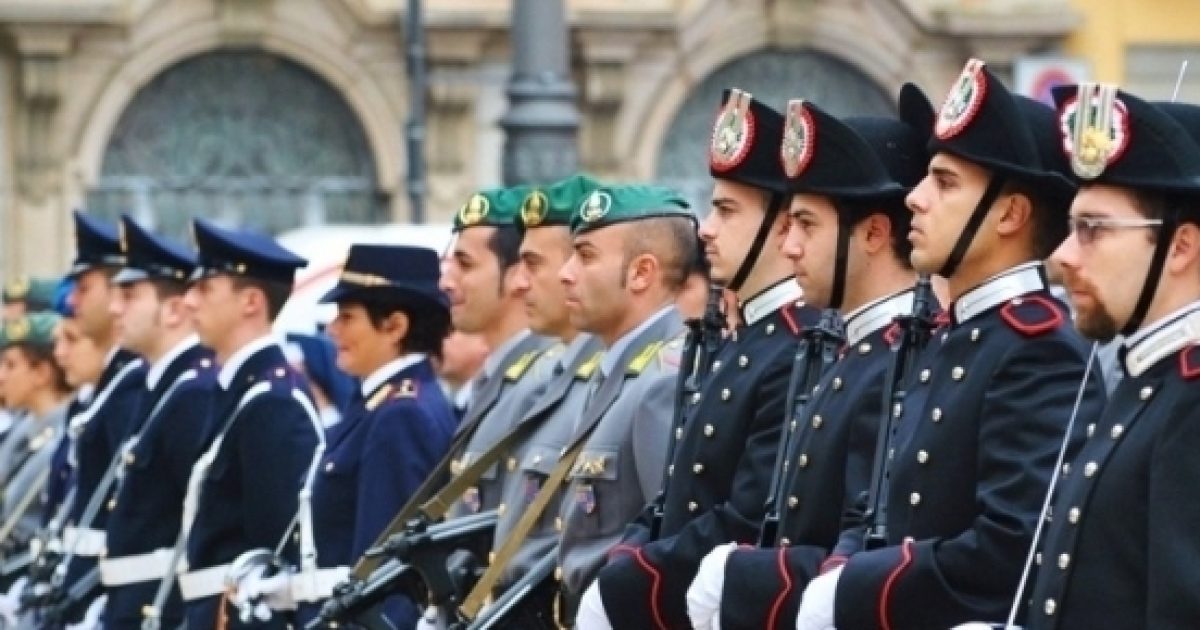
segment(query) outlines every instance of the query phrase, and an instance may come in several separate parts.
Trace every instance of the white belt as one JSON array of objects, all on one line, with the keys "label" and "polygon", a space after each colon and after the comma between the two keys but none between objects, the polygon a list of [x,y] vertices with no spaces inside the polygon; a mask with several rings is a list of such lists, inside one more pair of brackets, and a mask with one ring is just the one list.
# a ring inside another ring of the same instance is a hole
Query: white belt
[{"label": "white belt", "polygon": [[172,548],[160,548],[148,553],[134,555],[115,558],[102,558],[99,562],[102,583],[106,586],[121,586],[143,582],[159,580],[167,574],[173,553]]},{"label": "white belt", "polygon": [[297,602],[317,602],[325,600],[332,596],[334,587],[349,578],[350,567],[342,566],[341,567],[327,568],[293,574],[290,580],[293,600]]},{"label": "white belt", "polygon": [[190,572],[179,575],[179,584],[183,600],[188,602],[216,595],[226,591],[226,578],[230,568],[229,563]]},{"label": "white belt", "polygon": [[79,557],[96,557],[104,554],[106,547],[106,532],[102,530],[67,527],[63,533],[63,547],[67,552]]}]

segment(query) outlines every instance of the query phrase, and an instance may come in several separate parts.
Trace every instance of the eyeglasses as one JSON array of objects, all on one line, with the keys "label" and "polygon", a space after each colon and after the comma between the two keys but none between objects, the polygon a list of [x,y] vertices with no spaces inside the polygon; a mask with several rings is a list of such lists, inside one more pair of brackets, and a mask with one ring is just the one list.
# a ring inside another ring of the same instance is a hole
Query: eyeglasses
[{"label": "eyeglasses", "polygon": [[1069,222],[1069,227],[1071,234],[1075,235],[1081,245],[1090,245],[1106,231],[1121,229],[1141,229],[1159,227],[1164,223],[1161,219],[1125,219],[1090,217],[1070,217]]}]

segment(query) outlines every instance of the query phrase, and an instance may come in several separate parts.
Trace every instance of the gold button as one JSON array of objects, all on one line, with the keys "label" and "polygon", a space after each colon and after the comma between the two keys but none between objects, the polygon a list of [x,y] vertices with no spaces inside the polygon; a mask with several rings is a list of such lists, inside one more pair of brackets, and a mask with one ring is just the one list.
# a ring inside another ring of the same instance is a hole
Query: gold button
[{"label": "gold button", "polygon": [[1046,599],[1044,606],[1044,611],[1046,615],[1053,615],[1056,610],[1056,604],[1055,600],[1051,599]]},{"label": "gold button", "polygon": [[808,463],[808,458],[807,454],[802,454],[799,456],[798,463],[799,467],[802,468],[806,467]]},{"label": "gold button", "polygon": [[930,374],[931,376],[930,370],[927,368],[921,371],[919,377],[921,382],[924,383],[928,382],[930,379]]},{"label": "gold button", "polygon": [[286,373],[285,369],[281,367],[282,368],[277,368],[275,373],[277,378],[282,378]]},{"label": "gold button", "polygon": [[692,404],[698,404],[701,400],[702,396],[701,393],[697,392],[692,395],[692,396],[691,400]]},{"label": "gold button", "polygon": [[780,545],[784,547],[790,546],[790,538],[786,537],[781,537],[779,541]]},{"label": "gold button", "polygon": [[694,512],[698,510],[699,506],[697,502],[693,501],[689,501],[687,505],[689,512]]},{"label": "gold button", "polygon": [[711,424],[706,424],[704,428],[704,435],[707,437],[712,437],[715,433],[715,427]]},{"label": "gold button", "polygon": [[835,377],[832,382],[832,386],[835,391],[841,390],[843,383],[842,379],[839,377]]},{"label": "gold button", "polygon": [[775,325],[772,323],[768,323],[766,327],[766,334],[768,335],[772,335],[775,330]]},{"label": "gold button", "polygon": [[563,531],[563,521],[561,517],[555,517],[555,529],[560,532]]},{"label": "gold button", "polygon": [[683,429],[684,428],[680,427],[675,429],[675,439],[677,440],[681,440],[683,436]]},{"label": "gold button", "polygon": [[124,461],[126,465],[130,465],[134,464],[136,460],[136,456],[131,452],[127,452],[124,456]]},{"label": "gold button", "polygon": [[1071,468],[1070,463],[1064,463],[1062,466],[1062,474],[1065,478],[1065,476],[1069,475]]},{"label": "gold button", "polygon": [[667,472],[668,476],[669,476],[673,475],[674,467],[673,463],[668,466]]},{"label": "gold button", "polygon": [[798,498],[795,496],[789,496],[787,500],[787,504],[789,508],[794,509],[798,506],[799,502]]},{"label": "gold button", "polygon": [[865,342],[860,345],[858,349],[860,354],[868,354],[871,350],[871,345]]},{"label": "gold button", "polygon": [[971,332],[970,337],[971,341],[975,342],[979,340],[980,334],[980,328],[974,328]]},{"label": "gold button", "polygon": [[327,462],[324,469],[326,473],[329,473],[333,471],[335,467],[335,465],[333,461],[328,461],[330,462]]},{"label": "gold button", "polygon": [[712,362],[711,371],[715,372],[719,370],[722,364],[721,360],[716,360]]},{"label": "gold button", "polygon": [[1068,519],[1071,524],[1077,524],[1081,516],[1081,510],[1077,507],[1072,507],[1068,513]]},{"label": "gold button", "polygon": [[726,402],[731,396],[731,392],[728,388],[724,388],[721,392],[721,399]]},{"label": "gold button", "polygon": [[704,470],[704,465],[700,463],[693,464],[693,470],[694,474],[701,474]]},{"label": "gold button", "polygon": [[506,463],[507,470],[511,472],[516,470],[517,464],[517,459],[509,457]]},{"label": "gold button", "polygon": [[903,409],[903,405],[900,403],[895,403],[893,406],[893,417],[898,419],[902,415]]},{"label": "gold button", "polygon": [[943,413],[940,407],[935,407],[931,412],[931,420],[936,423],[942,421]]},{"label": "gold button", "polygon": [[206,368],[210,367],[212,362],[210,361],[212,360],[205,358],[207,359],[202,359],[200,363],[201,367]]},{"label": "gold button", "polygon": [[561,582],[563,577],[563,569],[561,566],[557,566],[554,572],[554,576],[555,580]]},{"label": "gold button", "polygon": [[920,450],[917,455],[917,459],[918,463],[922,464],[926,464],[928,462],[929,456],[928,452],[924,450]]},{"label": "gold button", "polygon": [[1124,429],[1123,425],[1117,424],[1111,428],[1110,433],[1111,438],[1115,440],[1119,438],[1122,434]]},{"label": "gold button", "polygon": [[1141,400],[1147,400],[1152,396],[1154,391],[1152,387],[1146,386],[1140,390],[1139,395]]},{"label": "gold button", "polygon": [[814,415],[812,419],[812,425],[814,429],[819,429],[823,423],[823,418],[819,415]]},{"label": "gold button", "polygon": [[1042,554],[1043,553],[1039,552],[1035,554],[1035,564],[1039,566],[1041,566],[1042,562]]},{"label": "gold button", "polygon": [[798,426],[797,420],[793,419],[789,424],[790,428],[790,432],[793,433],[795,432]]},{"label": "gold button", "polygon": [[1090,423],[1087,427],[1086,434],[1089,438],[1093,436],[1095,431],[1096,425],[1095,423]]},{"label": "gold button", "polygon": [[1090,478],[1095,475],[1099,467],[1096,462],[1092,461],[1087,463],[1084,468],[1084,477]]},{"label": "gold button", "polygon": [[957,366],[952,369],[951,374],[953,380],[958,381],[962,380],[965,375],[965,370],[961,366]]},{"label": "gold button", "polygon": [[507,508],[505,503],[500,503],[497,507],[497,515],[501,517],[505,514]]},{"label": "gold button", "polygon": [[1058,567],[1063,570],[1067,569],[1070,563],[1070,558],[1069,554],[1064,553],[1059,555],[1058,562]]},{"label": "gold button", "polygon": [[738,360],[739,367],[744,368],[748,367],[749,363],[749,358],[745,355],[741,355]]},{"label": "gold button", "polygon": [[117,502],[115,498],[109,500],[107,504],[107,508],[109,511],[113,511],[117,505]]},{"label": "gold button", "polygon": [[910,494],[910,503],[913,507],[919,505],[921,501],[921,497],[919,493],[914,492]]}]

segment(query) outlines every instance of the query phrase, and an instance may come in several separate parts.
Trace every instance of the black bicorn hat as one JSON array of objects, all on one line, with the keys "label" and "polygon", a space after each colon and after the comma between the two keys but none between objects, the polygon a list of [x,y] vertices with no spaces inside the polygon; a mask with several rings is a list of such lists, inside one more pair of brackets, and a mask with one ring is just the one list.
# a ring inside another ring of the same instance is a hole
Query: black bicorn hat
[{"label": "black bicorn hat", "polygon": [[225,229],[203,219],[198,218],[193,220],[193,232],[196,244],[198,264],[192,278],[197,279],[210,275],[227,274],[290,284],[294,281],[295,271],[307,265],[307,261],[283,247],[270,237],[254,232]]},{"label": "black bicorn hat", "polygon": [[360,300],[422,307],[449,317],[449,300],[439,287],[440,265],[437,253],[430,249],[421,247],[392,245],[354,244],[351,248],[337,284],[320,299],[322,303]]},{"label": "black bicorn hat", "polygon": [[1069,190],[1071,185],[1067,179],[1044,165],[1038,148],[1034,127],[1022,106],[1004,84],[979,59],[970,59],[955,81],[938,113],[929,147],[931,153],[945,152],[1034,185]]},{"label": "black bicorn hat", "polygon": [[119,225],[119,243],[126,260],[125,265],[112,280],[117,284],[126,284],[154,278],[171,280],[183,283],[188,281],[196,268],[196,258],[194,254],[181,245],[152,233],[141,226],[127,215],[122,215]]},{"label": "black bicorn hat", "polygon": [[871,199],[901,196],[906,192],[905,188],[893,180],[869,143],[852,128],[808,101],[797,99],[788,103],[780,161],[788,180],[790,192],[817,194],[849,199]]},{"label": "black bicorn hat", "polygon": [[1156,106],[1110,85],[1095,83],[1055,87],[1053,94],[1057,104],[1061,147],[1075,176],[1083,183],[1092,182],[1171,193],[1200,194],[1200,147],[1190,134],[1188,121],[1196,122],[1196,118],[1177,107]]},{"label": "black bicorn hat", "polygon": [[1046,171],[1060,176],[1060,181],[1052,185],[1042,187],[1042,191],[1057,208],[1064,209],[1069,206],[1078,188],[1078,178],[1074,175],[1063,148],[1057,113],[1053,108],[1040,101],[1021,95],[1014,95],[1017,104],[1030,126],[1039,156]]},{"label": "black bicorn hat", "polygon": [[902,186],[906,193],[917,185],[926,174],[929,160],[927,144],[933,128],[935,112],[927,96],[915,84],[905,83],[900,92],[897,105],[898,117],[858,116],[844,118],[843,122],[865,140],[885,168],[891,179]]},{"label": "black bicorn hat", "polygon": [[713,126],[709,149],[709,164],[711,177],[745,184],[780,194],[787,193],[787,183],[779,159],[784,120],[782,115],[770,107],[754,99],[750,93],[736,88],[724,90],[721,107]]},{"label": "black bicorn hat", "polygon": [[119,267],[124,265],[125,259],[122,253],[116,228],[94,217],[79,211],[73,213],[74,219],[76,247],[76,255],[68,274],[75,277],[93,268],[104,267]]}]

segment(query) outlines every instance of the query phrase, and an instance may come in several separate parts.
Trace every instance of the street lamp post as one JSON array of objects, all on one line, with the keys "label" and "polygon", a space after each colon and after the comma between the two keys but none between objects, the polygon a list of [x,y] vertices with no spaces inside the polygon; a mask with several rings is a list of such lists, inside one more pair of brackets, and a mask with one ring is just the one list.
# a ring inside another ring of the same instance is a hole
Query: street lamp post
[{"label": "street lamp post", "polygon": [[577,135],[580,116],[576,104],[576,91],[569,74],[568,26],[566,22],[564,0],[514,0],[510,35],[512,39],[513,67],[507,90],[510,106],[500,123],[505,132],[503,178],[505,185],[548,182],[568,176],[578,169]]},{"label": "street lamp post", "polygon": [[405,21],[405,52],[406,68],[409,80],[409,115],[405,130],[407,166],[406,186],[410,202],[410,216],[412,223],[421,224],[425,222],[426,177],[426,167],[424,149],[426,133],[426,96],[427,92],[426,43],[422,12],[422,0],[408,0]]}]

